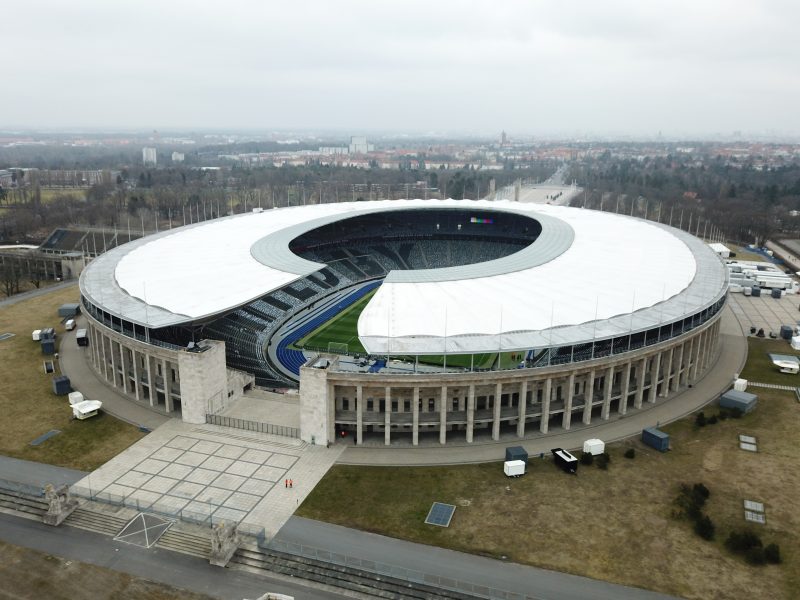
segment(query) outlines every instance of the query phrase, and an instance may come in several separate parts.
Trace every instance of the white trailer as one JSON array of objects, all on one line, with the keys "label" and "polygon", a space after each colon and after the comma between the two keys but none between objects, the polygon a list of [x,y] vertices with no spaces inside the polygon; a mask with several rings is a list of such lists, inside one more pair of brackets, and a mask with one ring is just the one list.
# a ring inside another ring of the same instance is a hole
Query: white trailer
[{"label": "white trailer", "polygon": [[504,472],[507,477],[517,477],[521,476],[525,474],[526,466],[525,461],[519,460],[513,460],[509,461],[504,461]]},{"label": "white trailer", "polygon": [[85,400],[72,406],[73,415],[76,419],[83,420],[97,415],[99,410],[102,406],[102,402],[95,400]]}]

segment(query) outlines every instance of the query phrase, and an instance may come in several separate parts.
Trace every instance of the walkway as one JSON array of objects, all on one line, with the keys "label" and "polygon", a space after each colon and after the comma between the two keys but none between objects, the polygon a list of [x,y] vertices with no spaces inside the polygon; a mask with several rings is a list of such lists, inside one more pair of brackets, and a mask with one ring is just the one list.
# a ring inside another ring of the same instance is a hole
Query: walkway
[{"label": "walkway", "polygon": [[55,485],[67,484],[71,485],[86,476],[87,472],[30,461],[17,459],[5,456],[0,456],[0,479],[37,488],[42,488],[49,483]]},{"label": "walkway", "polygon": [[[28,299],[33,298],[72,286],[77,286],[78,281],[73,279],[50,285],[11,296],[0,301],[0,307],[12,305]],[[78,295],[78,291],[76,288],[76,299]]]},{"label": "walkway", "polygon": [[[162,412],[154,410],[144,403],[139,403],[119,392],[98,377],[89,365],[88,353],[90,348],[78,346],[75,337],[75,330],[66,332],[60,337],[59,352],[59,359],[61,371],[70,378],[70,384],[73,389],[81,392],[88,399],[103,401],[103,411],[129,423],[150,429],[154,429],[171,419]],[[85,317],[79,316],[77,320],[77,328],[85,327]]]},{"label": "walkway", "polygon": [[[418,577],[428,573],[431,577],[448,579],[520,594],[530,598],[553,600],[652,600],[672,598],[663,594],[558,572],[506,562],[396,539],[293,516],[277,535],[272,545],[277,549],[312,552],[314,548],[369,562],[397,565],[398,574],[405,569],[417,572]],[[357,560],[348,560],[348,565],[357,566]]]},{"label": "walkway", "polygon": [[[417,447],[396,445],[387,447],[378,444],[359,447],[348,446],[339,461],[340,464],[384,466],[465,464],[503,460],[505,447],[512,445],[522,445],[531,456],[543,453],[549,454],[551,448],[558,447],[569,449],[581,448],[586,439],[597,438],[612,442],[639,435],[642,429],[672,422],[690,414],[717,399],[721,393],[730,388],[735,374],[741,372],[747,357],[748,346],[741,325],[729,308],[723,313],[720,338],[721,352],[714,367],[692,387],[668,399],[652,404],[645,403],[640,411],[629,410],[626,416],[614,415],[610,421],[588,425],[574,424],[571,430],[546,435],[536,434],[521,440],[512,434],[497,441],[487,439],[469,444],[463,441],[464,432],[449,432],[447,446],[439,446],[437,433],[423,442]],[[348,442],[338,442],[339,446]]]}]

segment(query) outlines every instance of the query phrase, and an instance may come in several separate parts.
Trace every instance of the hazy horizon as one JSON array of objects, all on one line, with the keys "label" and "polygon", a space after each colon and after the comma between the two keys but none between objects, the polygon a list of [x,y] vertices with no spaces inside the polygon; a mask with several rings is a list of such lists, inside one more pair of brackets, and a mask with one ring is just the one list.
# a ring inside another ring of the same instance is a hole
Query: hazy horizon
[{"label": "hazy horizon", "polygon": [[799,135],[800,51],[794,41],[794,24],[800,20],[800,5],[775,0],[745,3],[669,1],[656,4],[626,1],[559,3],[435,2],[374,3],[357,1],[280,3],[240,0],[224,3],[144,0],[128,5],[100,1],[10,0],[4,7],[6,49],[0,62],[7,88],[0,109],[0,129],[96,131],[335,131],[489,136],[504,130],[519,136],[645,138],[700,139],[730,136],[787,138]]}]

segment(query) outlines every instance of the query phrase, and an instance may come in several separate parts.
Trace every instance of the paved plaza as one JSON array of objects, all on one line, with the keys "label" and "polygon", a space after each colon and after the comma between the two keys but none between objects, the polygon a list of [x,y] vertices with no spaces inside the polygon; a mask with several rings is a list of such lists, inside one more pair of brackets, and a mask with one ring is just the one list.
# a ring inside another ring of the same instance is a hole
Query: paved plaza
[{"label": "paved plaza", "polygon": [[745,332],[749,332],[750,327],[763,328],[766,336],[771,332],[778,335],[783,324],[796,327],[800,321],[800,295],[794,294],[788,294],[779,299],[772,298],[767,289],[760,297],[745,296],[741,293],[730,293],[728,297],[728,303],[735,315],[740,321]]},{"label": "paved plaza", "polygon": [[[337,459],[343,448],[310,446],[299,440],[205,425],[193,425],[171,420],[76,484],[74,489],[77,494],[201,523],[236,522],[243,529],[254,533],[263,529],[267,536],[274,535]],[[294,480],[291,489],[285,486],[286,479]]]}]

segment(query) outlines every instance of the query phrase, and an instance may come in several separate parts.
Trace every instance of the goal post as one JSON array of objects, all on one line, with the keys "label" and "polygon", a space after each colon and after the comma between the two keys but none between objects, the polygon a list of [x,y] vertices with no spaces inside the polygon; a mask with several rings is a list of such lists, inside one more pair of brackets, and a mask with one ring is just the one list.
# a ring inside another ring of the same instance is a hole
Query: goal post
[{"label": "goal post", "polygon": [[348,354],[348,344],[340,342],[328,342],[328,350],[330,353],[343,354]]}]

